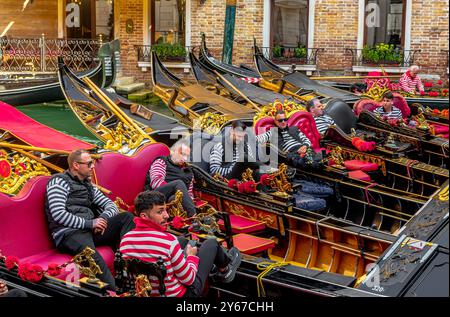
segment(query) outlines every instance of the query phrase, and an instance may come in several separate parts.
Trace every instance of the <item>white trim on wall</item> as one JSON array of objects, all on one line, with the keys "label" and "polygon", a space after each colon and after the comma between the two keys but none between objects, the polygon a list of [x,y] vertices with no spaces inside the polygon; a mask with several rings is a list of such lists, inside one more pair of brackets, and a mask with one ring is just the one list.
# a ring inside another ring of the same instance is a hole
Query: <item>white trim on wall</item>
[{"label": "white trim on wall", "polygon": [[412,9],[412,0],[407,0],[406,3],[406,9],[405,24],[404,37],[405,35],[404,45],[404,49],[406,50],[410,50],[411,44],[411,29]]},{"label": "white trim on wall", "polygon": [[358,30],[357,45],[357,49],[363,49],[364,41],[364,37],[365,9],[365,0],[359,0],[358,20]]},{"label": "white trim on wall", "polygon": [[185,23],[185,46],[190,46],[191,44],[191,0],[186,0],[186,6],[185,10],[186,14]]},{"label": "white trim on wall", "polygon": [[64,23],[65,11],[64,4],[64,0],[58,0],[57,4],[58,20],[58,38],[64,38]]},{"label": "white trim on wall", "polygon": [[308,40],[307,47],[309,48],[313,48],[314,46],[314,37],[315,17],[315,0],[309,0],[308,9],[309,7],[308,18]]},{"label": "white trim on wall", "polygon": [[270,34],[271,14],[271,0],[264,0],[263,15],[263,41],[262,46],[265,47],[269,47],[270,45]]},{"label": "white trim on wall", "polygon": [[149,29],[150,25],[150,18],[151,14],[150,9],[151,11],[150,1],[152,0],[146,0],[148,1],[143,1],[143,45],[150,45],[151,43],[151,33]]}]

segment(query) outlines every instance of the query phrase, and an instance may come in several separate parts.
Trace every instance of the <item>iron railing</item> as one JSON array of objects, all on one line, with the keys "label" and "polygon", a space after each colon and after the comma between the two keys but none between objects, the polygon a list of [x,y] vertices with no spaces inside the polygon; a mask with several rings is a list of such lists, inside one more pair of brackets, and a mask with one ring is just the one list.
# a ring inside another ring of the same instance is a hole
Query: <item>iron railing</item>
[{"label": "iron railing", "polygon": [[101,45],[101,41],[93,39],[47,39],[43,36],[39,38],[0,38],[0,71],[9,72],[52,72],[57,71],[58,67],[57,56],[62,56],[69,67],[76,71],[82,71],[94,67],[98,62],[97,54],[98,50]]},{"label": "iron railing", "polygon": [[151,51],[155,51],[162,62],[175,62],[184,63],[189,62],[189,52],[191,48],[190,46],[175,45],[169,44],[155,44],[153,45],[134,45],[137,51],[138,57],[138,62],[150,62]]},{"label": "iron railing", "polygon": [[317,65],[317,58],[319,53],[325,50],[322,48],[304,48],[285,46],[276,46],[274,47],[262,47],[262,53],[269,59],[276,64],[315,65]]},{"label": "iron railing", "polygon": [[371,60],[370,58],[364,56],[363,49],[359,49],[345,48],[345,54],[351,54],[352,58],[352,66],[385,66],[404,67],[408,67],[414,64],[416,59],[416,55],[422,51],[420,50],[398,50],[395,55],[393,59],[389,60],[390,59]]}]

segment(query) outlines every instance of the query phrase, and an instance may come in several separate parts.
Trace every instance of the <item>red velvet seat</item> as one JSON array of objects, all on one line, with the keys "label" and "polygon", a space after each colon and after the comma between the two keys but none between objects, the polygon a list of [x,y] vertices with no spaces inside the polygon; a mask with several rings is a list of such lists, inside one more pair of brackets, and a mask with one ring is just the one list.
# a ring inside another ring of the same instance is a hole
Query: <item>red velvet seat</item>
[{"label": "red velvet seat", "polygon": [[233,243],[235,247],[245,254],[254,254],[259,253],[265,251],[274,247],[275,245],[274,241],[270,239],[258,237],[244,233],[241,233],[233,236]]},{"label": "red velvet seat", "polygon": [[370,176],[364,172],[360,170],[355,170],[353,171],[349,171],[348,173],[348,177],[354,179],[366,181],[370,182],[371,180]]},{"label": "red velvet seat", "polygon": [[[305,111],[297,111],[288,118],[288,127],[297,126],[299,129],[311,142],[313,150],[317,152],[323,149],[320,146],[320,135],[317,129],[314,119],[310,113]],[[254,126],[254,131],[256,135],[262,134],[269,130],[275,126],[274,117],[265,117],[257,121]]]},{"label": "red velvet seat", "polygon": [[[354,112],[358,117],[363,110],[367,110],[373,112],[377,108],[381,106],[381,103],[371,99],[361,99],[355,103],[353,108]],[[405,99],[401,94],[393,92],[393,105],[399,109],[402,113],[402,118],[407,119],[411,114],[411,110],[407,103]]]},{"label": "red velvet seat", "polygon": [[170,154],[169,149],[165,144],[155,143],[157,144],[150,144],[142,148],[131,157],[116,153],[111,153],[105,154],[101,160],[95,165],[95,182],[113,192],[109,197],[114,200],[119,196],[127,205],[133,205],[135,197],[143,190],[145,182],[146,175],[151,164],[157,157]]},{"label": "red velvet seat", "polygon": [[378,164],[374,163],[357,160],[347,160],[349,161],[344,161],[344,165],[348,171],[360,170],[366,172],[370,171],[374,171],[378,170]]},{"label": "red velvet seat", "polygon": [[[248,233],[260,231],[265,229],[265,223],[238,215],[230,214],[230,219],[232,231],[232,233]],[[219,220],[218,223],[222,230],[224,226],[223,220]]]}]

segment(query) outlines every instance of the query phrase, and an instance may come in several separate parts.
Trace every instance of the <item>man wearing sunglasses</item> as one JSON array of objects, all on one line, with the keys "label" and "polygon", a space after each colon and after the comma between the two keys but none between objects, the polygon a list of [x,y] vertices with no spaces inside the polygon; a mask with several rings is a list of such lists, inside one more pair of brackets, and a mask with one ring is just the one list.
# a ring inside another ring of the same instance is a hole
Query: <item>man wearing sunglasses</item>
[{"label": "man wearing sunglasses", "polygon": [[[68,161],[69,169],[62,173],[54,175],[49,181],[46,188],[45,207],[50,230],[57,249],[75,256],[87,247],[96,250],[96,246],[108,245],[116,249],[123,235],[134,228],[133,215],[127,212],[119,213],[117,206],[90,182],[94,166],[94,162],[90,154],[84,150],[75,150],[69,154]],[[103,273],[98,277],[104,282],[109,284],[106,288],[115,290],[115,281],[104,260],[99,253],[95,251],[93,258]]]},{"label": "man wearing sunglasses", "polygon": [[274,129],[272,129],[266,132],[257,136],[256,136],[258,143],[262,144],[267,142],[274,143],[273,139],[275,134],[278,133],[278,145],[278,149],[280,149],[284,152],[288,154],[293,154],[304,155],[309,147],[311,146],[311,142],[296,126],[288,127],[287,119],[286,114],[284,110],[277,110],[276,114],[275,112],[274,122],[277,129],[277,133]]},{"label": "man wearing sunglasses", "polygon": [[308,101],[306,107],[307,111],[311,113],[315,121],[317,129],[321,136],[323,135],[330,126],[335,124],[334,120],[329,116],[324,113],[324,105],[317,99],[315,98]]},{"label": "man wearing sunglasses", "polygon": [[168,200],[172,199],[178,190],[183,193],[182,204],[187,213],[188,217],[194,216],[196,213],[195,205],[193,201],[193,185],[194,179],[192,169],[185,164],[189,161],[191,151],[190,146],[187,140],[181,139],[172,146],[170,155],[157,158],[151,165],[146,177],[146,182],[144,187],[144,191],[153,189],[162,193]]}]

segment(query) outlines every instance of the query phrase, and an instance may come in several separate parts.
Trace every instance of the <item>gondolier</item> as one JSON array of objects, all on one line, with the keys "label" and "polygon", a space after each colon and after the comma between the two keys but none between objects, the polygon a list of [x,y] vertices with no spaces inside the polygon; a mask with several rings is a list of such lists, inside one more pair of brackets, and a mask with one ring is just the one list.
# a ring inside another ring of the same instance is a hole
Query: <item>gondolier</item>
[{"label": "gondolier", "polygon": [[[96,246],[107,245],[115,248],[124,234],[134,228],[133,215],[127,212],[120,213],[114,202],[101,193],[99,189],[91,184],[91,178],[94,166],[94,162],[88,152],[84,150],[74,150],[68,157],[69,169],[63,173],[55,174],[49,181],[46,189],[45,208],[50,230],[57,249],[75,256],[87,247],[96,250]],[[92,257],[102,271],[98,278],[109,284],[107,288],[115,291],[115,280],[101,255],[96,251]]]},{"label": "gondolier", "polygon": [[416,65],[414,65],[409,68],[409,70],[405,72],[399,80],[399,85],[402,90],[408,93],[417,94],[421,95],[420,94],[424,93],[424,87],[421,80],[420,76],[418,75],[419,67]]},{"label": "gondolier", "polygon": [[306,107],[307,111],[311,113],[315,121],[318,132],[322,135],[324,135],[326,131],[330,126],[335,124],[334,120],[329,116],[325,114],[323,110],[325,106],[317,99],[315,98],[308,101]]},{"label": "gondolier", "polygon": [[178,190],[183,193],[182,204],[189,217],[195,215],[196,211],[194,202],[193,189],[194,178],[191,168],[187,167],[185,163],[189,161],[191,150],[188,142],[182,139],[178,141],[171,147],[171,155],[157,158],[152,164],[147,174],[144,190],[148,190],[152,189],[163,193],[170,201]]}]

